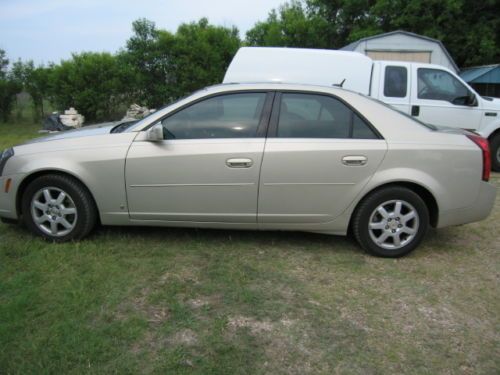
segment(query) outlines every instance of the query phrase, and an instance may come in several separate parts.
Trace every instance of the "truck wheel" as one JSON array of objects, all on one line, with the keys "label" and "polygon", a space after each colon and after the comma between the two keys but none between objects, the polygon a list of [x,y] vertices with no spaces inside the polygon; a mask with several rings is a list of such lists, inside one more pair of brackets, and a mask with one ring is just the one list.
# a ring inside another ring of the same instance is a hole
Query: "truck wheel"
[{"label": "truck wheel", "polygon": [[92,230],[96,223],[97,213],[93,199],[87,189],[78,181],[68,176],[54,174],[41,176],[32,181],[27,187],[22,198],[22,206],[23,220],[30,231],[37,235],[54,242],[64,242],[83,238]]},{"label": "truck wheel", "polygon": [[429,215],[427,206],[418,194],[407,188],[396,186],[391,186],[374,192],[364,199],[358,207],[354,215],[352,228],[355,237],[359,243],[365,250],[374,255],[384,257],[399,257],[407,254],[416,248],[422,240],[429,226]]},{"label": "truck wheel", "polygon": [[497,133],[492,139],[490,142],[491,160],[492,170],[496,172],[500,172],[500,133]]}]

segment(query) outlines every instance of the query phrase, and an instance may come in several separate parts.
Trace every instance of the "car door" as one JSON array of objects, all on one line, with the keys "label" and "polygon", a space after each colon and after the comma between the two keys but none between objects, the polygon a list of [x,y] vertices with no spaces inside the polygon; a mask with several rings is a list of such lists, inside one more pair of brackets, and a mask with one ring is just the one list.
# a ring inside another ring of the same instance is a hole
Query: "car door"
[{"label": "car door", "polygon": [[328,95],[296,92],[284,92],[277,94],[273,111],[261,172],[258,212],[258,220],[261,227],[278,223],[323,223],[331,221],[341,214],[351,203],[376,170],[383,158],[387,148],[386,143],[363,117],[339,99]]},{"label": "car door", "polygon": [[164,140],[159,142],[137,141],[132,144],[127,157],[126,170],[127,195],[131,219],[143,220],[213,222],[256,223],[256,216],[258,181],[265,140],[264,136],[270,111],[273,94],[264,92],[235,92],[208,97],[182,108],[174,113],[161,120],[164,132]]},{"label": "car door", "polygon": [[478,129],[481,121],[481,113],[480,102],[475,98],[476,94],[467,87],[456,77],[450,73],[444,70],[434,68],[422,67],[417,67],[413,72],[413,82],[417,83],[412,85],[412,106],[411,115],[426,123],[441,126],[445,126],[468,129]]}]

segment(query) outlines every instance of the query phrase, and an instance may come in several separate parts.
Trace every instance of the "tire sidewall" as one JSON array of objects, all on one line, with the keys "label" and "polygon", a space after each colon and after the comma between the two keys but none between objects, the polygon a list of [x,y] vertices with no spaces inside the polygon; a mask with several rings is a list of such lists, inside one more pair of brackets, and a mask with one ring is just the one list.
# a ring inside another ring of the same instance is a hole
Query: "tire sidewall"
[{"label": "tire sidewall", "polygon": [[[364,249],[374,255],[385,257],[400,257],[407,254],[416,248],[420,243],[424,237],[429,227],[429,213],[426,205],[419,195],[408,189],[399,187],[390,187],[373,193],[362,203],[356,215],[355,222],[355,234],[358,241]],[[415,209],[419,217],[419,227],[415,236],[411,242],[397,250],[385,249],[377,245],[372,239],[369,232],[369,222],[372,214],[377,207],[383,203],[392,200],[399,200],[404,201],[412,205]]]}]

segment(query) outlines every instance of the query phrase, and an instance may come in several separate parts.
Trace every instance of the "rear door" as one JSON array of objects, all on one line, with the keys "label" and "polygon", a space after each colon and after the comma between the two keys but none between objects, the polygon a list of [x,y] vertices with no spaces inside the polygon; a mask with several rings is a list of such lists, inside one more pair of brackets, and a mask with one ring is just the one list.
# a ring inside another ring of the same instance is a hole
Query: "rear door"
[{"label": "rear door", "polygon": [[274,93],[258,92],[237,92],[223,94],[203,99],[168,116],[161,121],[164,129],[164,140],[159,142],[137,141],[132,144],[127,157],[126,168],[126,178],[129,212],[131,219],[146,220],[207,222],[256,223],[258,185],[260,168],[263,154],[266,128]]},{"label": "rear door", "polygon": [[346,209],[369,180],[383,159],[387,147],[386,143],[363,117],[339,99],[329,95],[297,92],[283,92],[276,95],[261,171],[258,212],[258,222],[263,226],[273,223],[322,223],[332,221]]}]

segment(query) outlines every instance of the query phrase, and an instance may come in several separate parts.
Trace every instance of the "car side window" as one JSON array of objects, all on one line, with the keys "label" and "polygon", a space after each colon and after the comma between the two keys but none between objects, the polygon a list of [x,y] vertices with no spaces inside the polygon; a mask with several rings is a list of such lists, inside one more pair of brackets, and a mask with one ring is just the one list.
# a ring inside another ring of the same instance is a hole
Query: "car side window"
[{"label": "car side window", "polygon": [[418,82],[417,86],[418,92],[418,98],[422,99],[439,100],[447,101],[453,104],[464,105],[467,103],[470,93],[466,86],[465,86],[457,79],[449,73],[438,69],[418,68]]},{"label": "car side window", "polygon": [[164,137],[168,139],[196,139],[219,138],[248,138],[257,136],[257,131],[266,97],[266,93],[239,93],[235,94],[229,94],[212,97],[192,105],[162,120],[162,125],[164,129]]},{"label": "car side window", "polygon": [[407,91],[408,75],[406,67],[398,66],[388,66],[385,68],[384,89],[384,97],[390,97],[403,98],[407,96]]},{"label": "car side window", "polygon": [[279,117],[277,136],[283,138],[349,138],[372,139],[378,138],[371,128],[355,113],[343,103],[340,100],[324,95],[289,93],[282,93]]}]

